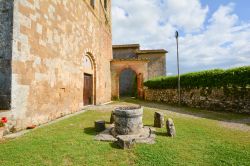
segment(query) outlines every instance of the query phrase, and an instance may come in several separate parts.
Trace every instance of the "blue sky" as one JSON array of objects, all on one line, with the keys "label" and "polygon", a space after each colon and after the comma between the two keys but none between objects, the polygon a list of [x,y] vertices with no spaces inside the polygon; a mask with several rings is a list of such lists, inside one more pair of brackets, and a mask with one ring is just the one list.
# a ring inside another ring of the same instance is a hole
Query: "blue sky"
[{"label": "blue sky", "polygon": [[183,73],[208,69],[219,68],[228,68],[246,65],[250,65],[250,13],[248,9],[250,6],[250,1],[246,0],[159,0],[114,0],[112,6],[113,28],[113,44],[141,43],[142,49],[154,49],[163,48],[169,51],[167,58],[167,69],[168,75],[172,75],[176,74],[176,45],[174,35],[176,29],[180,32],[180,58],[181,72]]},{"label": "blue sky", "polygon": [[246,21],[250,21],[250,1],[248,0],[201,0],[202,5],[208,5],[210,9],[209,16],[217,10],[220,5],[225,5],[230,3],[234,3],[235,5],[235,10],[234,8],[235,13],[239,16],[241,20]]}]

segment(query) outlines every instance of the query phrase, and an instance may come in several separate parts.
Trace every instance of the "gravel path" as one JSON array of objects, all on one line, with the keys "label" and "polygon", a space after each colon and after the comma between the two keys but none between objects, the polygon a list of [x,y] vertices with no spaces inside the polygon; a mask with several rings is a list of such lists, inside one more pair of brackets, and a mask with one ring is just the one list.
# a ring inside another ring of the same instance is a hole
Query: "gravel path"
[{"label": "gravel path", "polygon": [[[138,103],[142,105],[145,107],[150,109],[154,111],[161,111],[169,115],[191,118],[199,119],[202,118],[208,119],[212,119],[218,122],[218,124],[222,126],[227,128],[234,129],[247,132],[250,132],[250,126],[246,124],[250,124],[250,117],[246,115],[248,117],[246,118],[242,118],[232,119],[228,120],[223,118],[223,115],[230,114],[223,112],[221,113],[209,111],[200,110],[202,111],[190,112],[186,110],[188,109],[182,108],[174,107],[163,104],[155,103],[150,103],[141,101]],[[109,111],[113,110],[118,107],[131,105],[134,106],[139,104],[137,104],[126,102],[114,102],[109,104],[100,106],[92,106],[86,109],[90,110]],[[215,116],[210,114],[215,114],[216,117],[212,117]]]}]

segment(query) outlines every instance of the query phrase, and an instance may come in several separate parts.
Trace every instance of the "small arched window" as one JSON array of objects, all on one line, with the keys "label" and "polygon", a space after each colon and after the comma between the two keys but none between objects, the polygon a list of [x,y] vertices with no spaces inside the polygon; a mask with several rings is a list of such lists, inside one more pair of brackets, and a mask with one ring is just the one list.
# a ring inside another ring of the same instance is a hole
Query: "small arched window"
[{"label": "small arched window", "polygon": [[95,0],[90,0],[90,3],[93,8],[95,8]]},{"label": "small arched window", "polygon": [[104,7],[106,11],[107,9],[107,0],[104,0]]},{"label": "small arched window", "polygon": [[91,70],[93,70],[92,62],[91,61],[89,57],[88,56],[84,56],[83,62],[84,68]]}]

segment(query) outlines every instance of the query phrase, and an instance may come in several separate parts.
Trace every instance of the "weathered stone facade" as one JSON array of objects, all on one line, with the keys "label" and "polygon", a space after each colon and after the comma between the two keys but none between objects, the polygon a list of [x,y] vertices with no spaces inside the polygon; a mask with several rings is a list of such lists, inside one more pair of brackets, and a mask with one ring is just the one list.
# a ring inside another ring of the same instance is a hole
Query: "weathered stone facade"
[{"label": "weathered stone facade", "polygon": [[136,53],[137,50],[139,50],[140,46],[139,44],[130,44],[128,45],[114,45],[113,48],[113,58],[116,59],[134,59],[138,58],[138,55]]},{"label": "weathered stone facade", "polygon": [[[190,107],[199,108],[218,111],[227,111],[241,113],[250,113],[250,88],[202,88],[198,89],[181,89],[181,103]],[[165,89],[161,90],[153,89],[145,89],[145,100],[150,101],[155,101],[162,102],[170,104],[178,104],[178,94],[176,89]]]},{"label": "weathered stone facade", "polygon": [[[0,22],[1,30],[0,34],[1,42],[0,58],[1,68],[0,73],[7,73],[7,78],[1,76],[1,81],[3,79],[8,81],[8,77],[12,80],[11,89],[11,109],[7,112],[1,113],[0,116],[7,116],[14,120],[18,129],[26,128],[29,125],[34,124],[38,125],[53,120],[57,118],[80,110],[83,106],[84,73],[93,75],[93,104],[98,104],[107,102],[111,100],[111,83],[110,62],[112,58],[111,11],[111,1],[108,1],[108,5],[106,9],[103,1],[96,1],[92,7],[89,0],[17,0],[12,1],[6,0],[0,0]],[[8,70],[8,67],[2,67],[2,63],[8,66],[12,60],[11,66],[12,70],[10,77]],[[90,63],[87,70],[84,64],[84,59],[89,59]],[[11,3],[6,6],[2,6],[2,3]],[[11,6],[14,6],[13,11],[14,16],[12,17],[12,10]],[[13,18],[13,29],[12,26],[12,18]],[[7,48],[2,50],[3,46]]]},{"label": "weathered stone facade", "polygon": [[164,50],[138,50],[137,53],[139,59],[144,59],[144,58],[149,60],[148,67],[148,79],[152,79],[159,76],[166,76],[166,58],[165,54],[168,52]]},{"label": "weathered stone facade", "polygon": [[45,123],[74,112],[81,110],[84,105],[105,103],[111,101],[111,95],[114,97],[119,97],[119,77],[122,71],[129,68],[136,73],[138,96],[143,97],[143,82],[156,76],[165,75],[166,71],[165,57],[167,52],[164,50],[140,50],[140,45],[135,45],[131,47],[123,46],[114,52],[114,60],[112,53],[111,12],[111,0],[33,0],[0,0],[0,117],[6,116],[9,120],[10,126],[14,126],[17,131],[28,127]]},{"label": "weathered stone facade", "polygon": [[[133,71],[137,77],[136,84],[137,82],[137,96],[143,98],[143,82],[158,76],[166,76],[166,55],[167,51],[162,49],[158,50],[140,50],[140,44],[129,44],[127,45],[113,45],[113,59],[111,63],[112,83],[112,98],[119,98],[122,92],[133,88],[128,86],[133,86],[134,83],[135,82],[128,78],[129,77],[134,76],[128,71],[124,77],[124,71],[129,69]],[[129,80],[131,85],[127,85]]]}]

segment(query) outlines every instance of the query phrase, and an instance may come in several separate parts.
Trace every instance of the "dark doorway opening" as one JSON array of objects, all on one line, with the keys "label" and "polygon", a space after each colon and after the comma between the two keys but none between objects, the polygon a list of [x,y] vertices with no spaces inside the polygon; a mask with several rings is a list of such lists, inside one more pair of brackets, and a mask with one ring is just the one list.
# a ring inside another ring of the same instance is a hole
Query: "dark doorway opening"
[{"label": "dark doorway opening", "polygon": [[123,70],[120,75],[119,80],[119,96],[122,97],[137,97],[137,74],[132,70],[128,68],[128,69]]},{"label": "dark doorway opening", "polygon": [[92,105],[93,103],[93,76],[89,74],[84,74],[84,86],[83,95],[83,99],[84,105]]},{"label": "dark doorway opening", "polygon": [[11,94],[12,74],[12,54],[13,24],[14,3],[14,0],[0,0],[0,112],[11,110]]}]

